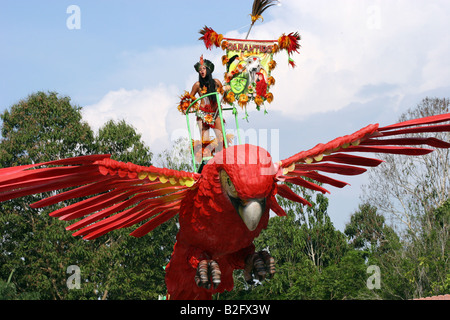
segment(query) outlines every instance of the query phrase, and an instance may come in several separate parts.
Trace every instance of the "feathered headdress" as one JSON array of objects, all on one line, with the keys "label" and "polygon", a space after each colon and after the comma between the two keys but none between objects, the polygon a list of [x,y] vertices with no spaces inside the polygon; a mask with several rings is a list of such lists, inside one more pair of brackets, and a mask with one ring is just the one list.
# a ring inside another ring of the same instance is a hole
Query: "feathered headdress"
[{"label": "feathered headdress", "polygon": [[216,32],[211,28],[210,28],[206,26],[204,28],[199,31],[199,32],[202,36],[198,40],[203,40],[205,45],[207,49],[211,50],[212,46],[220,47],[223,39],[223,35]]},{"label": "feathered headdress", "polygon": [[197,72],[199,72],[199,69],[201,65],[205,65],[210,71],[212,74],[213,72],[215,67],[213,63],[209,60],[203,58],[203,54],[202,56],[201,54],[200,61],[195,64],[194,67]]}]

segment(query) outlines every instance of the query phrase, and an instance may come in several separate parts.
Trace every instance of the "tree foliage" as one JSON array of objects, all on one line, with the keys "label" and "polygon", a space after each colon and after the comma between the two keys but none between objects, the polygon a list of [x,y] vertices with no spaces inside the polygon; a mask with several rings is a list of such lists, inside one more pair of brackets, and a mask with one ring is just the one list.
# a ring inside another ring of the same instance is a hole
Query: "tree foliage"
[{"label": "tree foliage", "polygon": [[[33,209],[28,206],[42,197],[37,195],[0,203],[0,279],[7,279],[14,269],[13,277],[5,288],[15,288],[15,294],[21,298],[25,292],[37,292],[41,299],[157,299],[159,295],[165,295],[164,268],[172,251],[177,229],[175,223],[162,225],[158,230],[145,237],[138,239],[128,236],[129,230],[118,230],[93,241],[87,241],[73,237],[65,228],[69,224],[47,215],[60,206],[44,209]],[[38,92],[19,102],[1,115],[3,122],[1,129],[2,135],[0,143],[1,166],[6,167],[46,161],[94,153],[114,153],[115,159],[143,165],[150,165],[152,155],[134,128],[122,121],[118,123],[109,122],[95,135],[87,124],[81,120],[81,107],[71,106],[69,97],[60,97],[55,93]],[[79,266],[80,289],[69,289],[67,281],[71,274],[67,272],[69,266]]]},{"label": "tree foliage", "polygon": [[121,120],[116,123],[114,120],[109,120],[105,125],[100,128],[95,140],[95,153],[102,154],[111,154],[112,158],[118,161],[127,162],[132,162],[138,165],[147,166],[151,164],[151,160],[153,155],[150,150],[141,139],[141,134],[138,133],[135,128],[125,122],[125,120]]},{"label": "tree foliage", "polygon": [[[386,162],[369,172],[369,182],[365,189],[364,200],[377,207],[380,213],[392,220],[405,231],[415,235],[422,228],[421,219],[430,212],[444,204],[450,193],[450,149],[438,149],[426,156],[406,156],[382,154],[377,156]],[[415,108],[411,108],[400,117],[398,121],[404,121],[416,118],[441,114],[449,112],[449,99],[425,98]],[[432,136],[444,141],[450,141],[450,132],[434,133]],[[420,136],[428,136],[421,132]]]},{"label": "tree foliage", "polygon": [[[379,155],[386,162],[369,173],[369,183],[365,188],[364,201],[368,207],[360,207],[361,211],[352,217],[358,219],[363,215],[365,226],[361,225],[361,235],[366,234],[369,229],[375,234],[379,234],[380,228],[379,222],[391,221],[389,228],[384,227],[383,238],[377,238],[389,243],[389,250],[383,250],[383,246],[371,251],[371,260],[382,268],[383,282],[381,294],[383,298],[398,299],[407,299],[449,293],[450,271],[448,267],[450,246],[449,216],[450,168],[450,149],[438,149],[428,155],[417,157]],[[449,99],[425,98],[416,107],[409,110],[400,117],[399,121],[445,113],[449,112]],[[445,141],[450,141],[450,133],[443,132],[433,136]],[[376,209],[378,222],[370,225],[369,221],[375,216],[366,208]],[[349,227],[349,233],[356,235]],[[392,230],[396,229],[398,237]]]},{"label": "tree foliage", "polygon": [[308,299],[355,299],[371,294],[366,287],[366,264],[362,252],[350,249],[346,236],[334,227],[327,212],[328,200],[324,195],[296,186],[291,186],[297,193],[301,193],[313,206],[305,207],[286,199],[278,198],[279,203],[287,213],[287,217],[271,217],[268,227],[254,242],[258,250],[267,249],[275,259],[277,271],[273,278],[251,286],[246,284],[241,273],[236,273],[235,280],[235,288],[233,292],[222,294],[221,299],[283,299],[287,300]]}]

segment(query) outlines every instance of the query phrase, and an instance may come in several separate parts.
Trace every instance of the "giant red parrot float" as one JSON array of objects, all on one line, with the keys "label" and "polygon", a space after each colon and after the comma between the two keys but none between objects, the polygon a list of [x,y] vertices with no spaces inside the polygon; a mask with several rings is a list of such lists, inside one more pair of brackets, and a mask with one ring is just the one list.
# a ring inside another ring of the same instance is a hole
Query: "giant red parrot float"
[{"label": "giant red parrot float", "polygon": [[382,160],[355,155],[351,153],[380,153],[401,154],[414,156],[428,154],[434,150],[421,147],[426,145],[436,148],[449,148],[450,144],[435,138],[410,137],[410,133],[450,132],[450,113],[380,127],[376,124],[370,125],[350,135],[340,137],[325,144],[320,144],[309,150],[300,152],[288,158],[273,164],[270,154],[262,148],[248,144],[229,147],[216,154],[204,167],[201,174],[179,171],[151,166],[147,167],[111,160],[109,155],[93,155],[9,168],[0,169],[0,202],[32,194],[71,188],[32,204],[32,208],[40,208],[71,199],[89,197],[84,200],[52,212],[51,216],[68,221],[83,218],[67,227],[69,231],[78,230],[73,234],[91,240],[113,230],[141,224],[131,235],[139,238],[178,214],[180,225],[172,257],[166,269],[166,283],[170,299],[210,299],[212,294],[233,289],[232,271],[236,269],[244,269],[246,280],[251,280],[252,274],[261,279],[274,273],[274,262],[267,252],[255,252],[253,241],[267,225],[271,210],[279,216],[287,215],[276,201],[276,195],[307,205],[311,204],[288,187],[287,182],[325,193],[326,189],[313,181],[341,188],[348,184],[330,177],[325,174],[357,175],[366,171],[366,167],[376,167]]},{"label": "giant red parrot float", "polygon": [[[81,199],[75,203],[54,211],[50,215],[66,221],[76,221],[65,229],[89,241],[116,229],[138,226],[130,235],[140,238],[178,214],[179,228],[172,256],[166,268],[166,281],[168,296],[172,299],[211,299],[212,294],[232,290],[234,269],[244,269],[245,280],[251,281],[254,276],[260,279],[272,276],[275,271],[275,263],[267,251],[255,252],[254,240],[268,224],[270,211],[281,217],[287,215],[277,202],[276,195],[306,205],[312,204],[292,191],[286,183],[290,183],[324,193],[328,192],[322,185],[329,185],[340,188],[348,184],[326,174],[357,175],[366,171],[366,167],[376,167],[382,160],[359,155],[359,153],[385,153],[417,156],[432,152],[426,145],[436,148],[450,148],[450,143],[433,138],[422,138],[412,134],[440,132],[450,132],[450,113],[380,127],[376,124],[370,125],[354,133],[296,154],[273,164],[270,154],[262,148],[247,144],[227,147],[213,156],[200,173],[179,171],[151,166],[146,167],[112,160],[109,155],[92,155],[15,167],[0,169],[0,202],[28,195],[53,191],[50,196],[32,204],[31,208],[41,208],[72,199]],[[295,34],[284,35],[275,43],[264,42],[248,45],[225,39],[209,28],[204,28],[201,39],[208,45],[221,45],[229,51],[229,56],[224,56],[224,64],[228,63],[227,78],[240,101],[252,99],[258,105],[273,98],[270,92],[254,92],[252,85],[240,86],[241,82],[249,79],[239,73],[239,64],[245,62],[245,56],[241,57],[234,51],[261,52],[261,60],[268,64],[267,73],[262,64],[256,71],[267,77],[276,64],[269,59],[277,47],[285,48],[289,54],[298,49],[299,36]],[[252,26],[266,8],[273,5],[274,0],[255,1],[252,16]],[[268,84],[274,83],[273,77],[268,77]]]}]

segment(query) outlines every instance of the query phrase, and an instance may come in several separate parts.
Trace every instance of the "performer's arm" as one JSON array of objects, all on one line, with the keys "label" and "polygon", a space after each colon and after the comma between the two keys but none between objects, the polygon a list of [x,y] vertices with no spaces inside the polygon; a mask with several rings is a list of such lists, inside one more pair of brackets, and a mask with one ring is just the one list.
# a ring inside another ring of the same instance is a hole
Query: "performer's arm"
[{"label": "performer's arm", "polygon": [[197,80],[196,84],[195,82],[191,90],[191,93],[190,94],[195,97],[195,95],[199,92],[200,84]]}]

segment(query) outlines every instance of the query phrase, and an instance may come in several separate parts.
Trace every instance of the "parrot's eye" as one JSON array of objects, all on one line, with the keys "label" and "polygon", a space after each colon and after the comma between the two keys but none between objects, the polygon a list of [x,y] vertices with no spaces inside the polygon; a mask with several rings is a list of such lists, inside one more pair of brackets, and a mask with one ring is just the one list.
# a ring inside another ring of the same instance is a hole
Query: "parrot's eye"
[{"label": "parrot's eye", "polygon": [[229,196],[236,198],[238,197],[236,190],[230,178],[227,173],[223,170],[220,173],[220,179],[222,186]]}]

